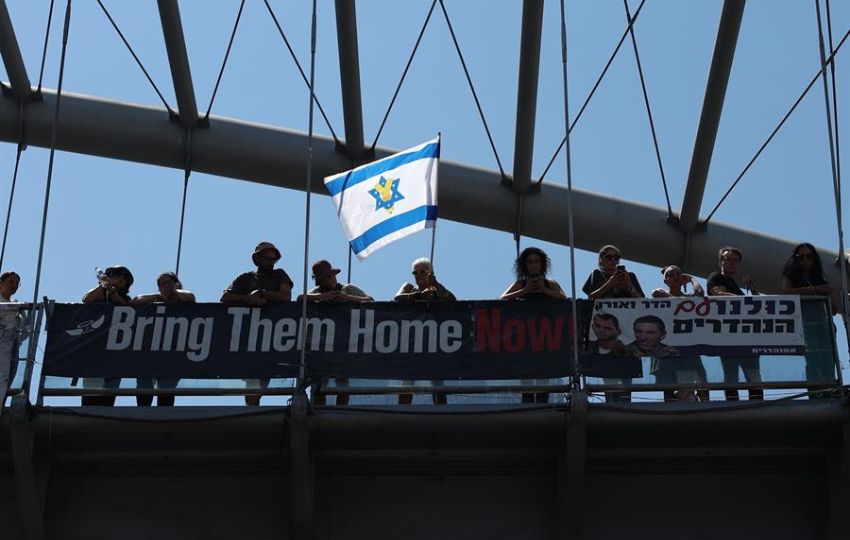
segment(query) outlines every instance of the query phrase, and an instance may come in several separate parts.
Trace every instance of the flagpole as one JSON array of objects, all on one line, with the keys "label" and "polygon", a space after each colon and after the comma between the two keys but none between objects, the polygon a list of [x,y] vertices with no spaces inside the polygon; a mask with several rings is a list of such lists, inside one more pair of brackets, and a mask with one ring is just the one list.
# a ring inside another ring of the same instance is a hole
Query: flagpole
[{"label": "flagpole", "polygon": [[[431,239],[430,254],[429,260],[431,261],[431,270],[432,274],[435,274],[434,258],[435,250],[435,242],[437,219],[436,215],[433,223]],[[438,132],[438,147],[441,152],[441,132]],[[439,158],[437,161],[437,166],[439,169]],[[439,183],[439,172],[437,178],[437,183]],[[439,190],[436,191],[439,193]]]}]

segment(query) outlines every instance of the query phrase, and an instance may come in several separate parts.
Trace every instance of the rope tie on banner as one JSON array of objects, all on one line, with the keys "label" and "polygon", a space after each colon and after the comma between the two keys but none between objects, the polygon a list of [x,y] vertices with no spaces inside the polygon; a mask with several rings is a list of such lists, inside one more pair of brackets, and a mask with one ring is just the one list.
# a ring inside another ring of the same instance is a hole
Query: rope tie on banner
[{"label": "rope tie on banner", "polygon": [[[52,119],[50,137],[48,168],[46,183],[37,264],[32,303],[34,307],[38,302],[41,274],[43,262],[45,239],[52,181],[56,146],[56,137],[62,92],[66,57],[70,26],[72,0],[67,0],[65,14],[56,98]],[[33,318],[36,310],[32,308],[27,325],[30,330],[30,340],[36,340]]]},{"label": "rope tie on banner", "polygon": [[185,131],[184,158],[184,180],[178,238],[177,254],[176,259],[175,272],[179,277],[184,228],[185,214],[186,209],[188,185],[191,173],[191,147],[192,129],[188,127]]},{"label": "rope tie on banner", "polygon": [[10,219],[13,203],[21,155],[26,146],[24,142],[24,102],[19,102],[19,118],[17,140],[16,156],[6,216],[2,244],[0,248],[0,271],[4,270],[4,258],[7,242],[8,233],[10,225]]},{"label": "rope tie on banner", "polygon": [[300,354],[298,387],[297,392],[305,391],[306,387],[306,359],[307,307],[308,265],[310,237],[311,197],[312,192],[313,152],[314,103],[315,99],[314,89],[315,75],[316,39],[317,28],[316,19],[317,1],[312,0],[311,37],[311,56],[309,86],[308,140],[307,149],[306,180],[305,225],[304,250],[303,275],[302,286],[303,284],[301,326],[299,336]]},{"label": "rope tie on banner", "polygon": [[[580,387],[581,371],[579,360],[578,312],[576,294],[575,256],[572,196],[572,179],[569,106],[568,91],[568,61],[565,1],[561,0],[560,5],[561,27],[561,48],[563,83],[564,105],[564,120],[566,155],[567,201],[568,235],[570,258],[571,291],[572,315],[571,319],[572,325],[571,330],[573,338],[572,348],[575,371],[572,382],[573,387],[577,389]],[[630,29],[634,20],[630,18]]]}]

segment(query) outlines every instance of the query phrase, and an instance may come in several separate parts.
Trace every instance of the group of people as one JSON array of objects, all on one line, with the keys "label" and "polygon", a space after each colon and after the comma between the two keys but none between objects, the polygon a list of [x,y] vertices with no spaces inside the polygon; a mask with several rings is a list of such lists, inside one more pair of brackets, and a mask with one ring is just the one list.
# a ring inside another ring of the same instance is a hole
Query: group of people
[{"label": "group of people", "polygon": [[[662,344],[667,332],[661,318],[649,315],[637,318],[633,323],[634,342],[627,345],[620,340],[621,330],[617,318],[609,314],[596,314],[591,322],[591,328],[596,339],[588,352],[592,354],[651,358],[650,371],[658,385],[707,384],[706,370],[699,357],[683,357],[673,348]],[[782,294],[832,296],[833,313],[837,312],[838,304],[835,292],[825,279],[821,259],[815,247],[808,242],[797,245],[783,267],[781,274]],[[641,298],[645,296],[636,276],[620,265],[621,253],[615,246],[607,245],[599,250],[598,268],[590,274],[582,290],[592,299],[613,298]],[[744,254],[734,246],[725,246],[718,250],[719,269],[707,277],[707,290],[709,296],[744,296],[745,292],[736,281]],[[652,298],[662,298],[692,296],[701,297],[706,295],[706,291],[693,277],[684,273],[676,264],[661,268],[665,287],[653,289]],[[739,370],[743,372],[746,382],[755,386],[761,382],[759,355],[744,356],[721,356],[724,383],[735,384],[739,382]],[[686,390],[665,389],[665,400],[709,400],[708,390]],[[606,402],[630,401],[630,392],[606,392]],[[741,276],[741,283],[754,295],[759,294],[749,276]],[[748,390],[749,400],[763,400],[763,389],[755,387]],[[606,384],[628,384],[632,381],[627,378],[604,378]],[[738,390],[728,389],[724,391],[726,400],[739,400]]]},{"label": "group of people", "polygon": [[[634,321],[634,343],[622,344],[619,323],[613,315],[597,314],[590,323],[595,339],[585,353],[633,357],[651,357],[650,371],[658,384],[707,383],[706,373],[699,357],[669,359],[672,355],[662,341],[667,334],[663,320],[653,316],[640,317]],[[220,302],[254,306],[291,301],[294,283],[286,271],[275,266],[282,254],[271,242],[260,242],[253,251],[252,261],[256,269],[238,275],[223,292]],[[124,305],[134,303],[195,303],[195,295],[184,287],[175,272],[164,272],[157,277],[157,292],[130,297],[130,289],[134,282],[133,273],[125,266],[113,266],[98,274],[98,284],[83,296],[83,303],[103,303]],[[514,265],[515,280],[500,297],[504,300],[565,299],[566,295],[557,281],[549,277],[552,261],[542,249],[529,246],[519,254]],[[612,244],[599,249],[598,267],[592,271],[582,289],[589,299],[646,297],[637,277],[620,264],[622,252]],[[805,242],[795,247],[782,271],[782,287],[785,294],[812,295],[834,295],[833,291],[824,278],[822,263],[814,246]],[[315,286],[306,293],[306,300],[312,302],[372,302],[373,298],[356,285],[340,283],[337,278],[340,270],[324,259],[312,265],[312,276]],[[404,282],[393,299],[399,302],[453,302],[456,296],[438,280],[429,258],[418,258],[411,264],[412,282]],[[707,291],[712,296],[745,295],[736,279],[743,255],[739,249],[727,245],[718,251],[719,269],[708,276]],[[651,296],[656,298],[706,295],[706,290],[675,264],[660,269],[666,287],[653,289]],[[761,381],[758,356],[727,357],[721,357],[725,383],[737,383],[740,368],[748,383],[757,384]],[[9,302],[20,284],[20,276],[13,271],[0,274],[0,302]],[[259,391],[244,397],[247,405],[259,405],[262,388],[268,388],[269,379],[245,380],[248,387]],[[179,381],[175,379],[139,379],[137,388],[174,389]],[[665,398],[671,400],[708,399],[708,392],[665,390]],[[116,396],[82,395],[82,405],[113,406]],[[119,388],[120,379],[87,379],[83,381],[84,388]],[[0,365],[0,389],[4,393],[9,381],[10,366]],[[522,402],[544,402],[549,399],[546,393],[524,393]],[[630,401],[630,393],[625,391],[606,393],[606,401]],[[313,389],[316,404],[324,404],[323,381]],[[141,406],[152,406],[153,395],[139,395],[136,402]],[[158,395],[158,406],[174,405],[174,396]],[[754,294],[758,294],[748,276],[743,276],[740,282]],[[763,399],[763,390],[755,388],[749,390],[749,399]],[[629,384],[631,379],[605,379],[606,384]],[[400,394],[399,404],[411,404],[412,394]],[[337,393],[337,404],[348,404],[348,394]],[[737,390],[726,390],[726,400],[738,400]],[[446,403],[446,394],[433,394],[435,404]],[[338,378],[337,385],[345,387],[348,381]]]}]

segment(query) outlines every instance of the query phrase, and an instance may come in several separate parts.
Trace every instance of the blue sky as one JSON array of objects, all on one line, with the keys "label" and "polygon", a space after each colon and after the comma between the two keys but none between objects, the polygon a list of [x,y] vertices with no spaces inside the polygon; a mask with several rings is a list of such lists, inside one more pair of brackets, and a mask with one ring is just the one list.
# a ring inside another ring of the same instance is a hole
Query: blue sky
[{"label": "blue sky", "polygon": [[[156,274],[174,268],[183,171],[57,152],[49,218],[41,293],[61,301],[77,301],[95,282],[95,266],[128,265],[137,277],[133,294],[154,291]],[[813,1],[750,0],[747,4],[706,191],[703,216],[711,209],[820,66]],[[300,289],[304,249],[304,193],[195,173],[190,181],[181,279],[202,300],[215,302],[234,276],[250,267],[250,252],[260,239],[275,242],[285,254],[282,263]],[[713,219],[834,249],[838,248],[822,89],[818,84]],[[635,26],[674,211],[681,207],[722,1],[648,0]],[[627,41],[573,134],[573,180],[577,187],[664,207],[664,198],[631,47]],[[493,169],[497,167],[439,8],[435,12],[379,144],[396,148],[410,147],[443,132],[443,158]],[[212,114],[307,131],[308,93],[261,1],[248,0]],[[512,170],[521,13],[521,1],[449,0],[445,1],[505,169]],[[368,0],[357,3],[365,139],[372,142],[431,1]],[[162,106],[96,3],[76,1],[73,8],[64,90],[153,106]],[[438,225],[435,263],[438,277],[461,298],[496,298],[511,283],[514,246],[512,235],[441,220]],[[567,1],[571,114],[581,104],[627,24],[622,1]],[[4,266],[22,274],[21,300],[32,296],[48,151],[31,146],[23,155]],[[182,0],[180,6],[199,109],[206,110],[239,2]],[[564,135],[558,2],[545,5],[533,174],[538,177]],[[169,102],[177,108],[155,3],[103,0]],[[384,248],[364,262],[354,262],[353,281],[378,299],[388,300],[409,276],[410,261],[429,252],[430,234],[419,234]],[[319,1],[316,92],[339,136],[344,137],[333,2]],[[49,0],[7,1],[31,80],[37,81]],[[324,258],[345,269],[348,248],[328,197],[314,197],[309,260]],[[310,1],[271,2],[303,66],[308,69]],[[56,88],[64,0],[57,2],[44,77],[46,88]],[[553,257],[555,277],[569,290],[569,249],[524,238],[521,245],[540,245]],[[4,213],[14,161],[14,144],[0,145],[0,212]],[[848,114],[846,52],[842,50],[837,59],[840,119]],[[836,42],[850,26],[850,3],[832,2],[832,19]],[[658,269],[626,261],[647,291],[662,284]],[[578,288],[596,263],[596,254],[578,251],[575,263]],[[565,183],[563,153],[547,176],[549,182]],[[850,136],[841,122],[842,158]],[[330,134],[317,116],[316,132]]]}]

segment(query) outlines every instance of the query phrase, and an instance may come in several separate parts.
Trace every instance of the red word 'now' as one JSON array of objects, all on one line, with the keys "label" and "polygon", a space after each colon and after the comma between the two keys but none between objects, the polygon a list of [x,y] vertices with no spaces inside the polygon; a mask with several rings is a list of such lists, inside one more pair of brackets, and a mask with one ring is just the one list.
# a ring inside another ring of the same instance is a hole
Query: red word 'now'
[{"label": "red word 'now'", "polygon": [[566,317],[562,315],[554,317],[545,317],[530,319],[509,318],[502,320],[501,309],[477,309],[476,339],[475,351],[484,352],[519,352],[523,351],[536,352],[555,352],[561,350],[563,333]]}]

